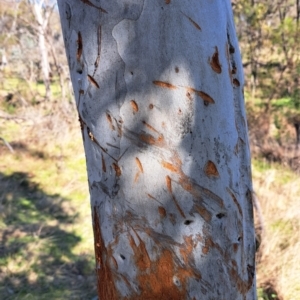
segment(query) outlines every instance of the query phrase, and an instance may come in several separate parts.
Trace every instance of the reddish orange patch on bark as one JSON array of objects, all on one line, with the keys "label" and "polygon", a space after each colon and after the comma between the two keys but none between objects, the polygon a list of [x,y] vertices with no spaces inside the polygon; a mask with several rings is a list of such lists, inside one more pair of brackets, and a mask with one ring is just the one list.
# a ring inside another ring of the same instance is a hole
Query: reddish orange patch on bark
[{"label": "reddish orange patch on bark", "polygon": [[138,167],[141,172],[142,174],[143,172],[143,168],[141,163],[138,157],[136,157],[135,160]]},{"label": "reddish orange patch on bark", "polygon": [[219,56],[218,49],[219,48],[215,47],[215,51],[211,59],[210,63],[211,67],[216,73],[220,74],[222,71],[222,70],[219,60]]},{"label": "reddish orange patch on bark", "polygon": [[156,140],[153,136],[149,134],[141,133],[139,136],[140,139],[144,142],[151,145],[155,145],[156,141]]},{"label": "reddish orange patch on bark", "polygon": [[112,165],[115,171],[116,176],[119,177],[121,176],[122,172],[121,173],[121,168],[119,167],[117,163],[113,163]]},{"label": "reddish orange patch on bark", "polygon": [[96,81],[91,75],[87,75],[89,82],[97,88],[99,89],[100,88],[98,83]]},{"label": "reddish orange patch on bark", "polygon": [[173,89],[177,89],[177,87],[167,82],[159,81],[153,81],[153,85],[154,84],[158,86],[164,88]]},{"label": "reddish orange patch on bark", "polygon": [[213,162],[209,160],[206,164],[205,166],[205,170],[204,170],[206,175],[209,177],[219,177],[219,173],[216,166]]},{"label": "reddish orange patch on bark", "polygon": [[109,257],[108,252],[105,246],[102,236],[101,227],[100,229],[99,219],[96,207],[94,207],[93,219],[94,235],[95,252],[96,262],[97,285],[98,295],[99,299],[104,300],[115,300],[119,299],[118,293],[114,282],[115,278],[113,277],[113,273],[110,266],[108,261]]},{"label": "reddish orange patch on bark", "polygon": [[149,134],[145,133],[141,133],[140,135],[139,133],[139,139],[145,143],[151,145],[159,147],[161,147],[165,146],[165,141],[163,135],[160,135],[156,140],[155,137]]},{"label": "reddish orange patch on bark", "polygon": [[215,102],[211,96],[210,96],[206,93],[202,91],[197,90],[193,88],[187,87],[188,91],[196,93],[199,97],[201,97],[204,101],[205,102],[212,104],[216,103]]},{"label": "reddish orange patch on bark", "polygon": [[136,113],[137,113],[139,109],[138,105],[135,100],[131,100],[130,103],[132,108],[135,114]]},{"label": "reddish orange patch on bark", "polygon": [[168,191],[172,194],[172,184],[171,179],[167,174],[166,179],[166,183]]},{"label": "reddish orange patch on bark", "polygon": [[158,207],[158,211],[161,217],[164,218],[166,217],[166,211],[164,207],[160,206]]},{"label": "reddish orange patch on bark", "polygon": [[79,0],[82,2],[92,7],[99,9],[101,12],[106,13],[107,13],[107,11],[101,7],[99,6],[94,5],[91,1],[87,0]]},{"label": "reddish orange patch on bark", "polygon": [[181,248],[180,251],[181,256],[184,261],[185,265],[188,265],[188,262],[193,259],[191,258],[193,251],[195,245],[194,244],[192,235],[189,236],[184,236],[184,247]]},{"label": "reddish orange patch on bark", "polygon": [[[193,271],[188,267],[180,267],[174,258],[172,253],[169,249],[164,249],[156,261],[151,261],[146,251],[144,242],[140,240],[139,246],[136,245],[134,241],[131,241],[137,266],[139,266],[138,271],[137,280],[140,292],[128,299],[134,300],[151,300],[149,299],[163,300],[167,299],[178,300],[185,299],[187,291],[186,290],[186,281],[192,277],[196,277]],[[175,277],[179,282],[180,288],[174,282]]]},{"label": "reddish orange patch on bark", "polygon": [[234,78],[233,81],[233,85],[237,87],[241,86],[240,85],[240,83],[238,79]]},{"label": "reddish orange patch on bark", "polygon": [[210,222],[212,217],[210,212],[206,209],[203,207],[199,205],[195,205],[195,208],[196,210],[199,214],[206,222]]},{"label": "reddish orange patch on bark", "polygon": [[177,166],[165,161],[162,161],[161,163],[163,167],[167,169],[172,172],[178,173],[179,171],[178,167]]},{"label": "reddish orange patch on bark", "polygon": [[77,56],[77,61],[79,61],[81,57],[83,49],[82,36],[80,31],[78,32],[77,47],[77,53],[76,58]]},{"label": "reddish orange patch on bark", "polygon": [[146,127],[152,131],[156,132],[154,133],[158,133],[160,132],[155,129],[155,128],[145,121],[142,121],[142,122]]},{"label": "reddish orange patch on bark", "polygon": [[106,113],[106,118],[108,122],[111,129],[114,130],[115,130],[115,127],[114,127],[111,115],[108,113]]},{"label": "reddish orange patch on bark", "polygon": [[136,264],[140,271],[145,271],[145,270],[150,268],[151,261],[144,242],[143,241],[135,231],[135,233],[139,240],[139,245],[136,244],[134,239],[131,235],[129,236],[131,248],[132,248],[134,252],[134,256],[136,263]]}]

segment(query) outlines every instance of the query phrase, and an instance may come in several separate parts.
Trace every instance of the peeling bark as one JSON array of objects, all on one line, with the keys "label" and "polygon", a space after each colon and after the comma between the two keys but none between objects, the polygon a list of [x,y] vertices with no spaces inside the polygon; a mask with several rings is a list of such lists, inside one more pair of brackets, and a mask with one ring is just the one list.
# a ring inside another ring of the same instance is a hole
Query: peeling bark
[{"label": "peeling bark", "polygon": [[243,94],[243,72],[233,22],[230,1],[174,1],[152,0],[100,1],[78,1],[58,0],[71,77],[75,95],[86,155],[94,229],[99,299],[106,299],[256,299],[255,280],[255,244],[253,224],[250,158]]}]

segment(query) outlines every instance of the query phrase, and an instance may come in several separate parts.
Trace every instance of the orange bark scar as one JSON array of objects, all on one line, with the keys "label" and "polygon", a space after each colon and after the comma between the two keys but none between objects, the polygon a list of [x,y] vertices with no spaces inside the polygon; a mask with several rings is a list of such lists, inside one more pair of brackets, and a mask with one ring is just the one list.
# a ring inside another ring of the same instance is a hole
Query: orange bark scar
[{"label": "orange bark scar", "polygon": [[135,160],[138,167],[142,174],[144,172],[143,169],[142,165],[138,157],[136,157]]},{"label": "orange bark scar", "polygon": [[183,218],[185,218],[185,215],[177,200],[173,194],[172,191],[172,183],[171,179],[167,174],[166,178],[166,182],[167,188],[171,195],[176,207]]},{"label": "orange bark scar", "polygon": [[168,191],[172,194],[172,186],[171,179],[167,174],[166,179],[166,183]]},{"label": "orange bark scar", "polygon": [[172,172],[178,173],[179,171],[178,167],[177,166],[165,161],[162,161],[161,163],[163,167],[167,169]]},{"label": "orange bark scar", "polygon": [[111,129],[114,130],[115,130],[115,126],[113,124],[112,118],[110,114],[106,113],[106,118],[108,122]]},{"label": "orange bark scar", "polygon": [[227,191],[231,197],[237,207],[239,212],[242,217],[243,215],[242,209],[237,199],[233,193],[229,188],[226,188]]},{"label": "orange bark scar", "polygon": [[237,87],[241,86],[240,85],[240,83],[238,79],[234,78],[233,81],[233,85]]},{"label": "orange bark scar", "polygon": [[219,173],[216,166],[213,162],[209,160],[206,164],[205,166],[205,170],[204,170],[206,175],[209,177],[219,177]]},{"label": "orange bark scar", "polygon": [[113,163],[112,165],[115,171],[116,176],[119,177],[121,176],[122,172],[121,173],[121,168],[119,167],[117,163]]},{"label": "orange bark scar", "polygon": [[177,89],[177,87],[167,82],[157,81],[153,81],[153,85],[154,84],[160,87],[172,89]]},{"label": "orange bark scar", "polygon": [[83,45],[81,32],[79,30],[78,34],[77,45],[77,53],[76,58],[77,56],[77,61],[79,61],[81,57],[83,49]]},{"label": "orange bark scar", "polygon": [[212,217],[211,213],[206,209],[203,207],[199,205],[195,205],[195,208],[199,214],[206,222],[210,222]]},{"label": "orange bark scar", "polygon": [[94,235],[95,252],[96,262],[97,285],[98,295],[99,299],[108,300],[114,300],[119,299],[119,297],[114,281],[113,273],[109,264],[109,256],[103,239],[101,230],[99,222],[99,219],[96,207],[94,207],[93,219]]},{"label": "orange bark scar", "polygon": [[164,218],[166,217],[166,211],[164,207],[160,206],[158,207],[158,211],[161,217]]},{"label": "orange bark scar", "polygon": [[155,128],[145,121],[142,121],[143,124],[149,129],[159,134],[160,134],[159,131],[158,132]]},{"label": "orange bark scar", "polygon": [[139,240],[139,245],[137,246],[134,239],[131,235],[129,236],[131,248],[133,249],[134,253],[135,260],[138,268],[139,268],[140,271],[145,271],[145,270],[150,268],[151,261],[144,242],[142,240],[139,235],[135,232]]},{"label": "orange bark scar", "polygon": [[[150,260],[145,244],[137,234],[139,241],[139,245],[136,244],[132,236],[129,237],[131,246],[134,253],[134,257],[137,267],[137,280],[139,291],[134,295],[126,299],[129,300],[151,300],[149,299],[163,300],[167,299],[178,300],[185,299],[187,292],[187,281],[192,277],[199,279],[201,279],[201,277],[198,273],[194,272],[192,268],[188,266],[181,267],[177,262],[172,252],[167,249],[163,249],[158,258],[154,261]],[[178,287],[174,282],[174,277],[176,277],[180,284]]]},{"label": "orange bark scar", "polygon": [[210,96],[206,93],[202,91],[200,91],[190,87],[187,87],[187,89],[189,92],[193,92],[195,93],[205,101],[203,102],[211,103],[209,104],[214,104],[215,102],[211,96]]},{"label": "orange bark scar", "polygon": [[137,172],[134,179],[134,183],[136,183],[138,180],[140,173],[141,172]]},{"label": "orange bark scar", "polygon": [[136,113],[137,113],[139,109],[138,105],[135,100],[131,100],[130,103],[135,114]]},{"label": "orange bark scar", "polygon": [[139,134],[139,139],[145,143],[151,145],[159,147],[161,147],[165,146],[165,141],[163,135],[161,135],[156,139],[151,135],[146,133],[143,133]]},{"label": "orange bark scar", "polygon": [[197,24],[199,23],[197,23],[191,18],[182,12],[181,12],[192,24],[197,30],[201,31],[201,27]]},{"label": "orange bark scar", "polygon": [[220,74],[222,71],[222,70],[219,60],[219,56],[218,49],[219,48],[215,47],[215,51],[211,59],[210,64],[212,68],[216,73]]},{"label": "orange bark scar", "polygon": [[95,87],[99,89],[100,88],[98,83],[96,81],[92,76],[88,74],[87,76],[90,83],[95,86]]}]

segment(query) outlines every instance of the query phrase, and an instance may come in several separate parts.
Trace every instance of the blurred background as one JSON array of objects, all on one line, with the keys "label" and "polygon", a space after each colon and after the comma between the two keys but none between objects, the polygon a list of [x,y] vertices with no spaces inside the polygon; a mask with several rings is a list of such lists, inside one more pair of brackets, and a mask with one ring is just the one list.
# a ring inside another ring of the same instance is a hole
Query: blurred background
[{"label": "blurred background", "polygon": [[[52,0],[0,0],[0,299],[96,299],[93,241],[85,162],[80,129],[71,87],[56,3]],[[300,82],[300,0],[236,0],[232,2],[245,73],[245,96],[252,155],[253,180],[256,199],[254,208],[257,237],[257,280],[258,296],[260,300],[281,299],[285,300],[300,299]]]}]

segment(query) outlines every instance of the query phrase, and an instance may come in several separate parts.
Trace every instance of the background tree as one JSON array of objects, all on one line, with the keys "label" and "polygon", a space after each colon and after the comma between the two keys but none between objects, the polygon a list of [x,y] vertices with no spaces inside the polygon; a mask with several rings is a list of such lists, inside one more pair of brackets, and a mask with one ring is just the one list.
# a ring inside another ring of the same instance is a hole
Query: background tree
[{"label": "background tree", "polygon": [[255,251],[253,225],[251,173],[246,121],[243,100],[243,73],[229,1],[199,2],[188,3],[172,1],[131,1],[127,2],[107,1],[81,1],[76,2],[58,1],[67,55],[82,131],[87,162],[93,221],[99,299],[164,299],[168,297],[175,299],[206,299],[223,297],[227,299],[255,299]]}]

